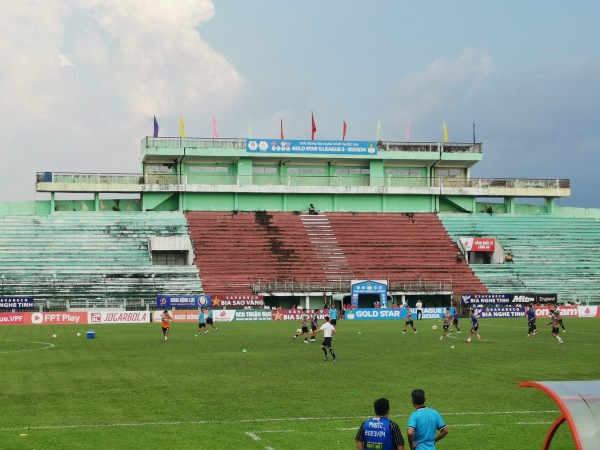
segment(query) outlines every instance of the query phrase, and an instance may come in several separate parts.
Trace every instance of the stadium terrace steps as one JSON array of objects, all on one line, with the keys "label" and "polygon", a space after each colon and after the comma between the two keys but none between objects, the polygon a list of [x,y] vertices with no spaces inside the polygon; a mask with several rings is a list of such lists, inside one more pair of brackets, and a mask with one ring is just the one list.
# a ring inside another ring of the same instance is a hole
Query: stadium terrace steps
[{"label": "stadium terrace steps", "polygon": [[152,265],[148,247],[148,237],[153,236],[188,236],[187,222],[181,212],[58,212],[48,216],[0,216],[0,274],[2,296],[31,296],[38,300],[82,303],[122,300],[147,300],[154,303],[157,295],[182,295],[203,293],[197,266],[178,266]]},{"label": "stadium terrace steps", "polygon": [[187,212],[187,217],[196,255],[196,262],[202,273],[202,281],[207,293],[211,295],[244,294],[252,295],[252,284],[260,280],[325,280],[326,276],[314,252],[313,246],[298,215],[291,213],[246,212],[236,213],[210,212]]},{"label": "stadium terrace steps", "polygon": [[290,213],[245,212],[241,213],[206,212],[187,212],[187,217],[196,253],[196,263],[200,268],[205,289],[208,295],[251,294],[252,284],[258,282],[287,281],[318,282],[357,279],[388,279],[401,282],[428,281],[453,283],[456,298],[462,292],[487,292],[485,286],[475,277],[467,264],[457,264],[455,259],[457,249],[435,214],[328,213],[315,216],[307,216]]},{"label": "stadium terrace steps", "polygon": [[355,278],[343,251],[338,244],[335,234],[325,214],[319,215],[301,215],[301,220],[308,235],[310,241],[313,245],[316,256],[319,261],[328,280],[353,279]]},{"label": "stadium terrace steps", "polygon": [[371,213],[327,213],[328,217],[340,245],[356,276],[365,279],[387,279],[394,282],[429,281],[452,283],[455,298],[459,298],[460,293],[467,292],[483,293],[488,291],[466,264],[457,264],[456,257],[457,249],[435,214],[419,213],[415,214]]},{"label": "stadium terrace steps", "polygon": [[494,237],[504,250],[514,255],[514,262],[509,264],[472,264],[473,270],[486,285],[491,292],[500,293],[508,292],[523,293],[557,293],[560,300],[599,300],[598,285],[600,278],[600,260],[597,255],[597,250],[600,246],[600,222],[595,218],[570,218],[547,215],[520,215],[498,214],[491,216],[484,214],[439,214],[440,218],[455,242],[460,237]]}]

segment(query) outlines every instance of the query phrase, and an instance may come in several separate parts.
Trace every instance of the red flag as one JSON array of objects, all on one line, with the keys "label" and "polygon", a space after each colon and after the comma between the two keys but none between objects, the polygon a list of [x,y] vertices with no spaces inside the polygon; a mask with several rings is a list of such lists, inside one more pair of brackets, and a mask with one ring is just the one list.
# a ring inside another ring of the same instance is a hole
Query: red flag
[{"label": "red flag", "polygon": [[343,124],[343,136],[342,141],[344,141],[346,136],[347,126],[347,124],[344,119]]},{"label": "red flag", "polygon": [[213,139],[218,138],[217,127],[217,121],[215,117],[213,115]]},{"label": "red flag", "polygon": [[282,117],[281,119],[280,128],[280,139],[283,140],[284,140],[284,136],[283,125]]},{"label": "red flag", "polygon": [[314,137],[317,130],[314,117],[314,115],[311,111],[312,125],[312,132],[311,139],[314,140]]}]

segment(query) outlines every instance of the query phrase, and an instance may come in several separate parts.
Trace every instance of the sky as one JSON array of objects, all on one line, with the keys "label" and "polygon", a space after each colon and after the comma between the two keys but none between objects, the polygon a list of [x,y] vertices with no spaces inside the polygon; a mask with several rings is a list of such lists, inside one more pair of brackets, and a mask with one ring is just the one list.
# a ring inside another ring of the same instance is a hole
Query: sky
[{"label": "sky", "polygon": [[0,56],[4,62],[0,71],[0,202],[50,198],[35,191],[35,172],[140,173],[140,141],[153,133],[153,116],[158,119],[160,136],[179,136],[179,117],[184,118],[187,137],[211,137],[214,116],[220,138],[246,138],[251,123],[253,137],[278,138],[282,120],[286,139],[310,139],[312,110],[317,128],[316,139],[341,139],[343,120],[348,124],[346,140],[375,140],[379,121],[382,140],[406,141],[410,121],[410,141],[440,142],[445,122],[450,142],[472,142],[474,122],[477,141],[483,143],[483,160],[472,169],[473,178],[570,178],[572,196],[558,201],[561,206],[600,208],[600,197],[596,195],[600,149],[600,2],[594,0],[557,1],[553,0],[351,0],[0,0]]}]

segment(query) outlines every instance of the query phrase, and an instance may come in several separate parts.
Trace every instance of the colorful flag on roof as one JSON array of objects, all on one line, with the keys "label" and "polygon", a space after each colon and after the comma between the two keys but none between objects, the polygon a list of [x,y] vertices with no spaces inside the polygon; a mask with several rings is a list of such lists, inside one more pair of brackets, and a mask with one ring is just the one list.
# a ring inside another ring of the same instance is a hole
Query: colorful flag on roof
[{"label": "colorful flag on roof", "polygon": [[448,133],[447,128],[445,122],[443,124],[443,141],[444,143],[448,142]]},{"label": "colorful flag on roof", "polygon": [[218,138],[217,127],[217,122],[215,117],[213,115],[213,139],[214,139]]},{"label": "colorful flag on roof", "polygon": [[407,143],[410,143],[411,139],[411,124],[409,120],[407,123]]},{"label": "colorful flag on roof", "polygon": [[344,119],[343,122],[343,134],[342,141],[344,141],[346,136],[347,128],[347,124]]},{"label": "colorful flag on roof", "polygon": [[180,136],[181,138],[185,138],[186,137],[185,132],[185,126],[183,118],[180,115]]},{"label": "colorful flag on roof", "polygon": [[314,140],[314,137],[317,130],[315,121],[313,112],[311,111],[312,126],[312,130],[311,139]]},{"label": "colorful flag on roof", "polygon": [[475,125],[474,121],[473,124],[473,143],[476,143]]},{"label": "colorful flag on roof", "polygon": [[286,139],[284,137],[283,124],[282,117],[280,120],[280,139],[282,140]]},{"label": "colorful flag on roof", "polygon": [[156,138],[158,137],[159,130],[159,126],[156,118],[154,115],[154,124],[153,137]]}]

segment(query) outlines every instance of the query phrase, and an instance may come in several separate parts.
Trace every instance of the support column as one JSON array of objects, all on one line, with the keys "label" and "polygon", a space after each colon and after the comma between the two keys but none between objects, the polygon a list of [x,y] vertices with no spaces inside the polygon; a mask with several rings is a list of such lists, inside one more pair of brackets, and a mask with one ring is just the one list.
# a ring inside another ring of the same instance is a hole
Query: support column
[{"label": "support column", "polygon": [[515,199],[512,197],[507,197],[506,199],[505,197],[506,213],[510,214],[514,214],[515,212]]},{"label": "support column", "polygon": [[555,198],[546,198],[545,202],[548,214],[555,214]]},{"label": "support column", "polygon": [[55,210],[55,192],[51,192],[50,197],[50,213],[52,214]]},{"label": "support column", "polygon": [[100,196],[99,192],[95,192],[97,193],[94,193],[94,211],[96,211],[96,212],[100,211],[100,203],[99,196]]}]

